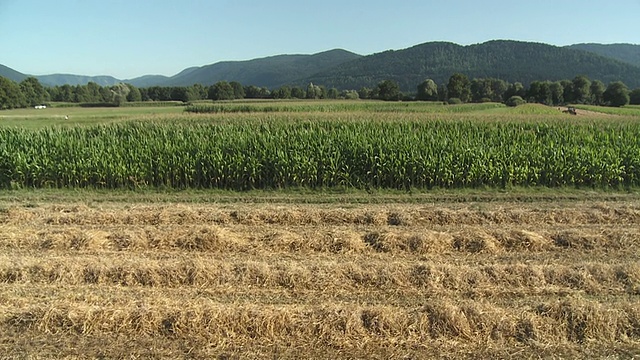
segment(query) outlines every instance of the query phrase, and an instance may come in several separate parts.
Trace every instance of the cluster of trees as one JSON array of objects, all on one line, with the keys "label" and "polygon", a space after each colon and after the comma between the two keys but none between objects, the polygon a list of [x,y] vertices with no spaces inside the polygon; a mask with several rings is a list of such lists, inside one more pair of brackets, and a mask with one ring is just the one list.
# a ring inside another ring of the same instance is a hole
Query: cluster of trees
[{"label": "cluster of trees", "polygon": [[46,103],[50,101],[82,103],[90,103],[103,104],[107,103],[117,105],[126,101],[141,101],[141,94],[140,90],[129,84],[119,84],[107,87],[103,87],[93,82],[87,84],[74,86],[68,85],[49,87],[45,87],[34,77],[29,77],[18,83],[0,76],[0,109],[5,109],[29,107]]},{"label": "cluster of trees", "polygon": [[571,103],[618,106],[629,104],[640,104],[640,88],[630,91],[625,84],[619,81],[613,82],[607,85],[598,80],[591,81],[587,76],[576,76],[573,80],[549,81],[533,81],[527,88],[520,82],[511,83],[495,78],[475,78],[471,80],[464,74],[454,73],[447,83],[438,85],[434,80],[428,79],[417,85],[416,94],[405,94],[401,92],[399,84],[392,80],[383,80],[374,88],[363,87],[359,90],[339,90],[309,83],[305,88],[298,86],[284,86],[271,90],[264,87],[244,86],[238,82],[221,81],[209,86],[200,85],[164,87],[156,86],[145,88],[138,88],[130,84],[120,84],[104,87],[90,81],[87,85],[43,87],[34,76],[17,83],[0,76],[0,109],[7,109],[33,106],[51,101],[64,102],[119,105],[125,102],[152,101],[178,101],[187,102],[208,99],[214,100],[253,99],[377,99],[389,101],[406,100],[439,101],[454,103],[479,102],[504,102],[508,104],[531,102],[553,105],[559,105]]},{"label": "cluster of trees", "polygon": [[623,81],[633,88],[640,87],[640,68],[617,60],[622,58],[626,50],[616,45],[608,55],[596,50],[601,56],[590,52],[538,43],[515,41],[496,40],[478,44],[464,46],[446,42],[431,42],[396,51],[391,50],[349,61],[313,74],[305,78],[311,81],[324,84],[328,87],[359,89],[363,86],[375,87],[381,80],[392,79],[398,82],[404,92],[414,92],[417,84],[429,77],[438,84],[446,84],[451,74],[462,72],[470,78],[500,78],[512,83],[518,81],[527,86],[537,80],[548,80],[572,79],[575,75],[582,74],[594,79],[599,79],[606,84],[618,80]]},{"label": "cluster of trees", "polygon": [[[112,86],[101,86],[93,81],[85,85],[66,85],[50,87],[43,87],[36,78],[30,77],[18,84],[6,78],[0,77],[0,109],[6,109],[26,107],[45,103],[51,101],[60,102],[119,105],[125,102],[152,101],[177,101],[188,102],[207,99],[216,100],[255,99],[356,99],[360,97],[358,92],[354,90],[339,91],[335,88],[328,89],[311,83],[305,88],[297,86],[285,86],[272,90],[265,87],[258,87],[253,85],[245,86],[235,81],[230,82],[221,81],[209,86],[198,84],[190,86],[178,86],[138,88],[130,84],[123,83]],[[374,91],[365,89],[367,97],[376,96]]]},{"label": "cluster of trees", "polygon": [[36,78],[31,77],[26,79],[19,83],[13,81],[4,77],[0,77],[0,110],[25,107],[41,104],[48,100],[49,95],[46,89],[40,84]]},{"label": "cluster of trees", "polygon": [[508,103],[531,102],[549,105],[580,104],[602,105],[619,107],[629,104],[640,104],[640,88],[630,91],[626,85],[618,80],[607,85],[598,80],[591,81],[588,77],[580,75],[571,80],[551,81],[533,81],[527,89],[522,83],[517,82],[510,84],[501,79],[489,78],[476,78],[471,80],[463,74],[457,73],[450,77],[448,83],[439,86],[430,78],[417,85],[416,100],[459,102],[503,102]]}]

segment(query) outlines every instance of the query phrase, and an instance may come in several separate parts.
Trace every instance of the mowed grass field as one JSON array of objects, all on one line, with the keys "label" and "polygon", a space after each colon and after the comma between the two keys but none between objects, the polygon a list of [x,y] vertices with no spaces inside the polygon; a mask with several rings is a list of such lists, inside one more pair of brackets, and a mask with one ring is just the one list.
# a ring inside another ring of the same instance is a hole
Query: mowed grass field
[{"label": "mowed grass field", "polygon": [[640,199],[635,195],[620,196],[584,194],[581,200],[519,202],[515,197],[494,201],[357,204],[345,202],[309,204],[285,202],[251,203],[249,198],[234,203],[136,202],[135,195],[128,201],[73,202],[4,202],[0,217],[0,329],[0,353],[15,358],[525,358],[632,358],[640,353],[640,255]]},{"label": "mowed grass field", "polygon": [[[419,188],[288,187],[239,191],[223,189],[154,187],[57,187],[15,185],[0,192],[0,358],[117,358],[121,359],[174,358],[204,359],[323,358],[412,359],[435,358],[589,358],[628,359],[640,356],[640,196],[636,187],[570,186]],[[186,115],[174,109],[74,109],[78,123],[51,122],[47,116],[27,117],[32,110],[0,112],[0,121],[6,128],[55,134],[50,127],[90,129],[132,122],[140,132],[159,123],[187,127],[215,124],[221,126],[269,122],[301,124],[332,121],[359,124],[369,118],[407,132],[406,125],[429,121],[480,124],[484,130],[522,122],[526,134],[534,124],[549,132],[573,126],[587,139],[593,134],[634,128],[635,116],[573,117],[533,106],[529,110],[470,105],[459,111],[438,109],[441,105],[361,103],[348,104],[289,102],[280,110]],[[640,145],[620,140],[631,151]],[[304,105],[303,112],[289,109]]]},{"label": "mowed grass field", "polygon": [[183,114],[183,106],[167,106],[165,107],[124,107],[102,108],[62,107],[50,107],[46,109],[17,109],[0,111],[0,127],[16,127],[26,129],[40,129],[45,127],[56,126],[70,127],[117,123],[135,120],[155,119],[177,114]]}]

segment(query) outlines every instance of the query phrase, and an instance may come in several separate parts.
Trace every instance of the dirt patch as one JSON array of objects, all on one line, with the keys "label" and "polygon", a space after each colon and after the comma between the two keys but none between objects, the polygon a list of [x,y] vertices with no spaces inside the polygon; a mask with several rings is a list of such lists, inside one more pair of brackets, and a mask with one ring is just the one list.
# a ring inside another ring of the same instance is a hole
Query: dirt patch
[{"label": "dirt patch", "polygon": [[[618,117],[619,115],[603,113],[604,112],[599,112],[588,110],[580,109],[576,109],[575,112],[576,112],[575,116],[582,117],[598,117],[602,118],[603,117]],[[556,107],[559,111],[563,112],[567,111],[567,107]],[[567,113],[568,116],[574,116],[574,115]]]}]

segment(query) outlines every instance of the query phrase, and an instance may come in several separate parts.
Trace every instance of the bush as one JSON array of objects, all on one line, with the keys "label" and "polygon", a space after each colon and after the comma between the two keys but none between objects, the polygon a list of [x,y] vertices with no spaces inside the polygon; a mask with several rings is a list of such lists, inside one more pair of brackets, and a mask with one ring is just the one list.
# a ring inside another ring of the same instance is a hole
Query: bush
[{"label": "bush", "polygon": [[607,104],[608,106],[617,107],[621,107],[626,105],[630,103],[630,96],[629,91],[626,85],[619,81],[610,83],[603,95],[603,99]]},{"label": "bush", "polygon": [[525,104],[527,102],[520,96],[513,96],[509,98],[505,103],[507,106],[514,107]]},{"label": "bush", "polygon": [[454,97],[449,99],[448,100],[448,104],[452,105],[456,105],[461,104],[463,103],[461,99],[459,98]]}]

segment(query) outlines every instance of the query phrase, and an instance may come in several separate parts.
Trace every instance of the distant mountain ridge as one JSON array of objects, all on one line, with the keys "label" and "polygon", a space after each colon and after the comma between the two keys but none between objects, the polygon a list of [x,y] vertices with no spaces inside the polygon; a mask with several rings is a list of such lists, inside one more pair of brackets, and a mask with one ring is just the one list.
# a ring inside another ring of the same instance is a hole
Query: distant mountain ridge
[{"label": "distant mountain ridge", "polygon": [[573,78],[577,75],[585,75],[593,80],[597,79],[607,83],[612,81],[621,80],[631,87],[640,87],[640,68],[621,61],[585,51],[553,46],[547,44],[506,40],[496,40],[478,44],[464,46],[447,42],[431,42],[418,45],[405,49],[378,53],[340,65],[327,71],[316,74],[304,81],[322,84],[329,87],[358,89],[363,86],[371,87],[383,80],[390,79],[398,82],[402,90],[412,90],[424,79],[430,78],[439,84],[446,83],[451,74],[458,72],[465,74],[470,78],[484,78],[491,77],[513,82],[529,83],[538,80],[549,80],[554,81]]},{"label": "distant mountain ridge", "polygon": [[630,44],[606,44],[585,43],[581,44],[575,44],[566,47],[573,49],[579,49],[622,61],[632,65],[640,67],[640,45]]},{"label": "distant mountain ridge", "polygon": [[84,85],[89,82],[93,82],[101,86],[111,86],[116,84],[122,82],[122,81],[111,76],[88,76],[68,74],[52,74],[50,75],[44,75],[36,76],[40,83],[47,86],[51,86],[62,85],[66,84],[75,86],[76,85]]},{"label": "distant mountain ridge", "polygon": [[0,65],[0,76],[4,77],[16,82],[20,82],[28,76],[1,64]]},{"label": "distant mountain ridge", "polygon": [[131,84],[137,87],[147,87],[156,86],[159,84],[163,84],[167,82],[170,78],[166,76],[160,75],[146,75],[132,79],[121,81],[123,82]]},{"label": "distant mountain ridge", "polygon": [[[208,86],[219,81],[237,81],[244,85],[254,85],[273,89],[285,85],[306,86],[309,82],[339,89],[358,89],[362,87],[375,87],[380,81],[390,79],[398,82],[403,91],[414,91],[417,85],[428,77],[443,85],[453,73],[460,72],[471,78],[492,77],[526,84],[536,80],[555,80],[571,79],[577,75],[585,75],[592,80],[599,80],[605,83],[620,80],[631,88],[640,87],[640,45],[622,44],[579,44],[561,47],[540,43],[505,40],[493,40],[484,43],[465,46],[449,42],[429,42],[398,50],[391,50],[364,56],[340,49],[336,49],[309,55],[279,55],[243,61],[225,61],[203,66],[187,68],[170,77],[159,75],[147,75],[131,79],[120,80],[110,76],[84,76],[65,74],[36,76],[42,84],[50,86],[67,84],[74,85],[95,82],[102,86],[108,86],[121,82],[126,82],[138,87],[165,86],[188,86],[198,83]],[[28,76],[0,64],[0,75],[19,82]]]},{"label": "distant mountain ridge", "polygon": [[195,83],[212,84],[221,81],[237,81],[244,85],[252,85],[270,88],[278,87],[310,76],[317,72],[332,68],[346,62],[360,58],[360,55],[340,49],[335,49],[311,55],[280,55],[244,61],[225,61],[197,68],[190,68],[170,78],[165,85],[178,86],[188,86]]}]

